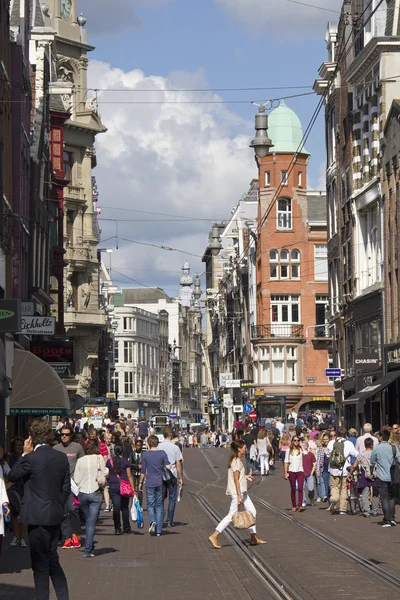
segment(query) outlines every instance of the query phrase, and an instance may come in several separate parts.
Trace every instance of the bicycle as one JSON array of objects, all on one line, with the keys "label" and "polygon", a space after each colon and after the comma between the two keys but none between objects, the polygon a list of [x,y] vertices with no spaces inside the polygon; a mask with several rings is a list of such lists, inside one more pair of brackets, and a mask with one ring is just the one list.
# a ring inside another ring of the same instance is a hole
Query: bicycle
[{"label": "bicycle", "polygon": [[349,508],[349,513],[353,515],[357,513],[358,511],[361,512],[360,498],[357,485],[358,481],[354,474],[346,478],[347,500]]}]

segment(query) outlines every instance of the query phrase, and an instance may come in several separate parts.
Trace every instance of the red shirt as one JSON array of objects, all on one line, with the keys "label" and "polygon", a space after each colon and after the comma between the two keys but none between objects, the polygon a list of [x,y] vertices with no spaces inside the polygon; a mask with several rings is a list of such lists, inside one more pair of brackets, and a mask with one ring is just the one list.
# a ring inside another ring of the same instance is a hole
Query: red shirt
[{"label": "red shirt", "polygon": [[316,461],[316,460],[315,456],[313,452],[308,452],[307,454],[303,454],[303,466],[304,474],[305,478],[310,476],[312,471],[313,465]]}]

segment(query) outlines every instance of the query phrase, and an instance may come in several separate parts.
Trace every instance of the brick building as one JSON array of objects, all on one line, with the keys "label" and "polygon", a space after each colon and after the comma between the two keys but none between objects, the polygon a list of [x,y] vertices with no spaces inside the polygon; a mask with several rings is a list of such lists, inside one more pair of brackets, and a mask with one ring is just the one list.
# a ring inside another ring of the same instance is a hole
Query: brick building
[{"label": "brick building", "polygon": [[328,300],[327,239],[326,202],[325,193],[307,190],[307,165],[311,155],[301,146],[302,128],[297,115],[283,103],[269,115],[268,133],[273,146],[266,156],[258,159],[259,175],[259,202],[258,225],[259,235],[256,252],[256,267],[257,289],[256,293],[257,323],[252,328],[252,341],[254,349],[254,393],[261,416],[267,416],[269,403],[282,398],[286,401],[286,409],[296,408],[302,410],[309,408],[333,409],[333,386],[325,376],[325,370],[329,365],[330,342],[325,325],[325,314]]}]

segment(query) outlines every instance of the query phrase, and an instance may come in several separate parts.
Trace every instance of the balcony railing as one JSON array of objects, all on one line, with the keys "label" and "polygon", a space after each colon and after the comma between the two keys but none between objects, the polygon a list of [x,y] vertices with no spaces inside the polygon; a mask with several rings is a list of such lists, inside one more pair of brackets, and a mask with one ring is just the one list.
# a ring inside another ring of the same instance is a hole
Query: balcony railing
[{"label": "balcony railing", "polygon": [[277,337],[294,338],[300,338],[304,337],[304,326],[301,324],[267,324],[261,325],[252,326],[252,339],[261,338],[273,338]]}]

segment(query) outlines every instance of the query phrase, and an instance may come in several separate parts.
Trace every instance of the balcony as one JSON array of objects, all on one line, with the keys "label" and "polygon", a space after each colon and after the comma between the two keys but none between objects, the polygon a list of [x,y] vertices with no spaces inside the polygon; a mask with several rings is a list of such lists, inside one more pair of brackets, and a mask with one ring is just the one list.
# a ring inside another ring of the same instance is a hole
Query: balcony
[{"label": "balcony", "polygon": [[252,339],[281,338],[304,338],[304,326],[301,324],[286,324],[278,323],[276,324],[269,324],[252,326]]},{"label": "balcony", "polygon": [[71,264],[75,271],[84,271],[87,267],[90,260],[90,255],[88,247],[67,246],[65,257],[65,260]]},{"label": "balcony", "polygon": [[86,202],[85,197],[84,188],[79,186],[68,185],[65,189],[64,192],[64,196],[65,200],[73,201],[81,204],[85,204]]}]

